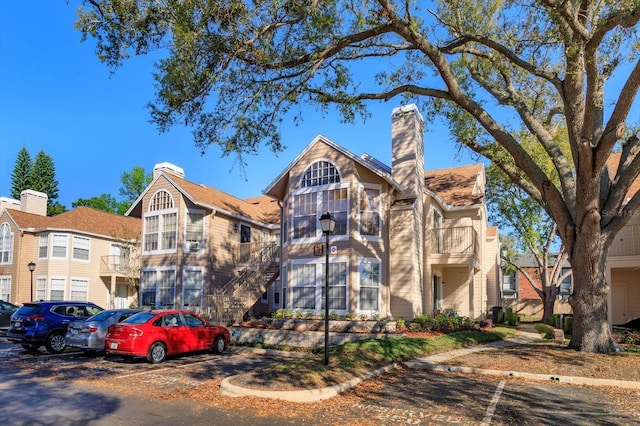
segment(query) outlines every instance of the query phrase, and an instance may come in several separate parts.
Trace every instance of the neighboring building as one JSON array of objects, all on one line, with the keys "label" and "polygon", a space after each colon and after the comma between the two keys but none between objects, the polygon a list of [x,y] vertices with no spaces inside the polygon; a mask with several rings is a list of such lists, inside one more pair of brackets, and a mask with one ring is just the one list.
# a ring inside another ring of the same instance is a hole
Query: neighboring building
[{"label": "neighboring building", "polygon": [[[132,206],[126,214],[143,220],[140,259],[140,305],[158,308],[175,307],[201,311],[221,321],[236,320],[251,308],[263,315],[280,306],[280,294],[269,286],[278,279],[279,269],[272,266],[277,258],[279,246],[279,214],[276,202],[264,196],[243,200],[208,186],[187,181],[183,169],[169,163],[161,163],[154,167],[154,179]],[[214,295],[221,299],[212,300],[209,295]]]},{"label": "neighboring building", "polygon": [[[46,217],[47,195],[39,192],[27,190],[22,192],[20,201],[4,198],[0,199],[0,298],[18,304],[33,300],[46,299],[89,300],[103,307],[126,307],[135,302],[135,287],[138,271],[130,265],[131,256],[135,249],[140,232],[140,223],[138,219],[120,216],[84,207],[79,208],[51,217]],[[28,266],[34,267],[33,273]]]},{"label": "neighboring building", "polygon": [[[515,260],[516,265],[521,269],[510,273],[504,272],[502,279],[502,308],[510,308],[519,315],[529,317],[542,317],[544,308],[542,304],[542,300],[539,296],[531,282],[526,277],[524,272],[533,279],[537,288],[541,290],[542,286],[536,260],[533,255],[529,254],[521,257]],[[571,313],[571,308],[568,302],[568,298],[572,290],[572,277],[569,273],[561,282],[554,308],[554,314],[567,314]],[[571,269],[570,265],[566,260],[561,269],[559,277],[561,277]],[[557,256],[549,256],[550,271],[556,261]]]},{"label": "neighboring building", "polygon": [[330,236],[330,310],[335,313],[412,319],[418,315],[447,311],[480,319],[489,308],[499,304],[499,246],[496,229],[488,228],[484,196],[485,176],[482,164],[424,172],[424,123],[416,106],[395,108],[392,114],[391,145],[392,167],[388,166],[366,154],[359,157],[323,136],[317,136],[264,191],[282,206],[280,222],[282,226],[281,279],[283,307],[320,315],[324,310],[324,239],[318,219],[326,211],[336,218],[335,232]]},{"label": "neighboring building", "polygon": [[[606,266],[606,277],[611,286],[609,305],[610,324],[621,325],[640,317],[640,281],[637,274],[640,267],[640,212],[635,212],[628,222],[616,236],[608,254]],[[613,153],[607,162],[610,177],[616,175],[620,159],[620,153]],[[640,179],[636,179],[627,193],[627,200],[640,189]],[[605,214],[617,214],[617,212],[605,212]]]}]

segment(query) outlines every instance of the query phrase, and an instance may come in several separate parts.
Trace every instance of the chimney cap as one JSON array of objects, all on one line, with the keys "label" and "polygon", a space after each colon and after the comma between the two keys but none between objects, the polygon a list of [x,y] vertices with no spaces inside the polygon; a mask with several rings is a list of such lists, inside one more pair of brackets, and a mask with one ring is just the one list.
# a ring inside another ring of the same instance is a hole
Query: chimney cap
[{"label": "chimney cap", "polygon": [[415,104],[410,104],[394,108],[392,111],[392,118],[395,118],[412,112],[416,114],[416,116],[420,119],[423,124],[424,120],[418,108]]}]

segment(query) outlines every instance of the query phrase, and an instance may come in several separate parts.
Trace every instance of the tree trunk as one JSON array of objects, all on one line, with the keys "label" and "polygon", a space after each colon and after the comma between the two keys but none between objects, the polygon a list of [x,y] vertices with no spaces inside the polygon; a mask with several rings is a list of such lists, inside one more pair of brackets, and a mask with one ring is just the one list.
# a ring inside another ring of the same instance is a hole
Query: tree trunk
[{"label": "tree trunk", "polygon": [[608,298],[610,287],[605,278],[606,246],[602,241],[599,234],[588,236],[577,232],[570,260],[572,266],[573,282],[573,292],[569,300],[573,313],[573,328],[569,347],[576,350],[593,353],[609,353],[613,351],[614,345],[608,321]]},{"label": "tree trunk", "polygon": [[542,322],[548,325],[550,318],[554,314],[555,301],[558,293],[557,286],[553,285],[548,285],[544,290],[544,294],[542,299],[543,305],[543,311]]}]

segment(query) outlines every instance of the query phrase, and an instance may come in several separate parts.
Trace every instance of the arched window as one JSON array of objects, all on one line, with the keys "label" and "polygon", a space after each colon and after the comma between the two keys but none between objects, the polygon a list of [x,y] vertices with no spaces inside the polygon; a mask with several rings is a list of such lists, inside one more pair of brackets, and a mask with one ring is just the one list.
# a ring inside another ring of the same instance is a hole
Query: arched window
[{"label": "arched window", "polygon": [[145,252],[175,251],[177,246],[177,209],[175,209],[173,199],[170,193],[165,190],[160,190],[152,196],[148,208],[148,213],[145,214],[144,221],[144,241],[143,246]]},{"label": "arched window", "polygon": [[156,211],[170,209],[174,207],[173,203],[173,199],[171,195],[168,191],[162,190],[156,193],[151,200],[148,209],[150,211]]},{"label": "arched window", "polygon": [[303,174],[300,183],[301,187],[293,191],[292,215],[291,219],[292,231],[291,237],[295,240],[310,238],[314,239],[322,236],[318,220],[323,213],[330,212],[336,220],[334,235],[348,235],[347,222],[349,206],[349,194],[348,183],[341,183],[341,177],[339,171],[329,160],[319,160],[310,165]]},{"label": "arched window", "polygon": [[0,263],[4,264],[8,264],[12,262],[13,238],[13,234],[10,227],[8,223],[5,222],[0,225]]},{"label": "arched window", "polygon": [[340,175],[336,167],[328,161],[317,161],[307,168],[307,169],[303,175],[301,185],[303,187],[309,187],[323,185],[340,182]]}]

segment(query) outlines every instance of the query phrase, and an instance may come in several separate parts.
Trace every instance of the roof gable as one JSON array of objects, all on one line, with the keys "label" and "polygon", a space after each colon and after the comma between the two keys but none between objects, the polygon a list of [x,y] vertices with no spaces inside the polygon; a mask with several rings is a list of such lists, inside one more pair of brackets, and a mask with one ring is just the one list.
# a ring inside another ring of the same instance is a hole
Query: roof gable
[{"label": "roof gable", "polygon": [[360,157],[322,135],[317,135],[295,158],[263,191],[264,194],[271,194],[273,190],[282,180],[287,178],[292,168],[305,157],[308,152],[318,143],[323,143],[358,164],[368,169],[385,180],[394,188],[400,189],[400,185],[392,178],[389,168],[371,156],[366,154]]},{"label": "roof gable", "polygon": [[438,196],[443,202],[450,206],[457,207],[467,207],[477,205],[483,203],[484,199],[484,166],[481,162],[474,164],[429,171],[425,172],[425,188]]},{"label": "roof gable", "polygon": [[161,171],[143,192],[125,214],[142,217],[141,207],[143,198],[148,195],[150,190],[158,180],[164,179],[184,196],[194,204],[209,210],[217,210],[233,216],[237,216],[263,223],[265,226],[279,224],[279,207],[275,201],[268,197],[264,196],[255,197],[244,200],[209,186],[192,182],[176,175]]}]

